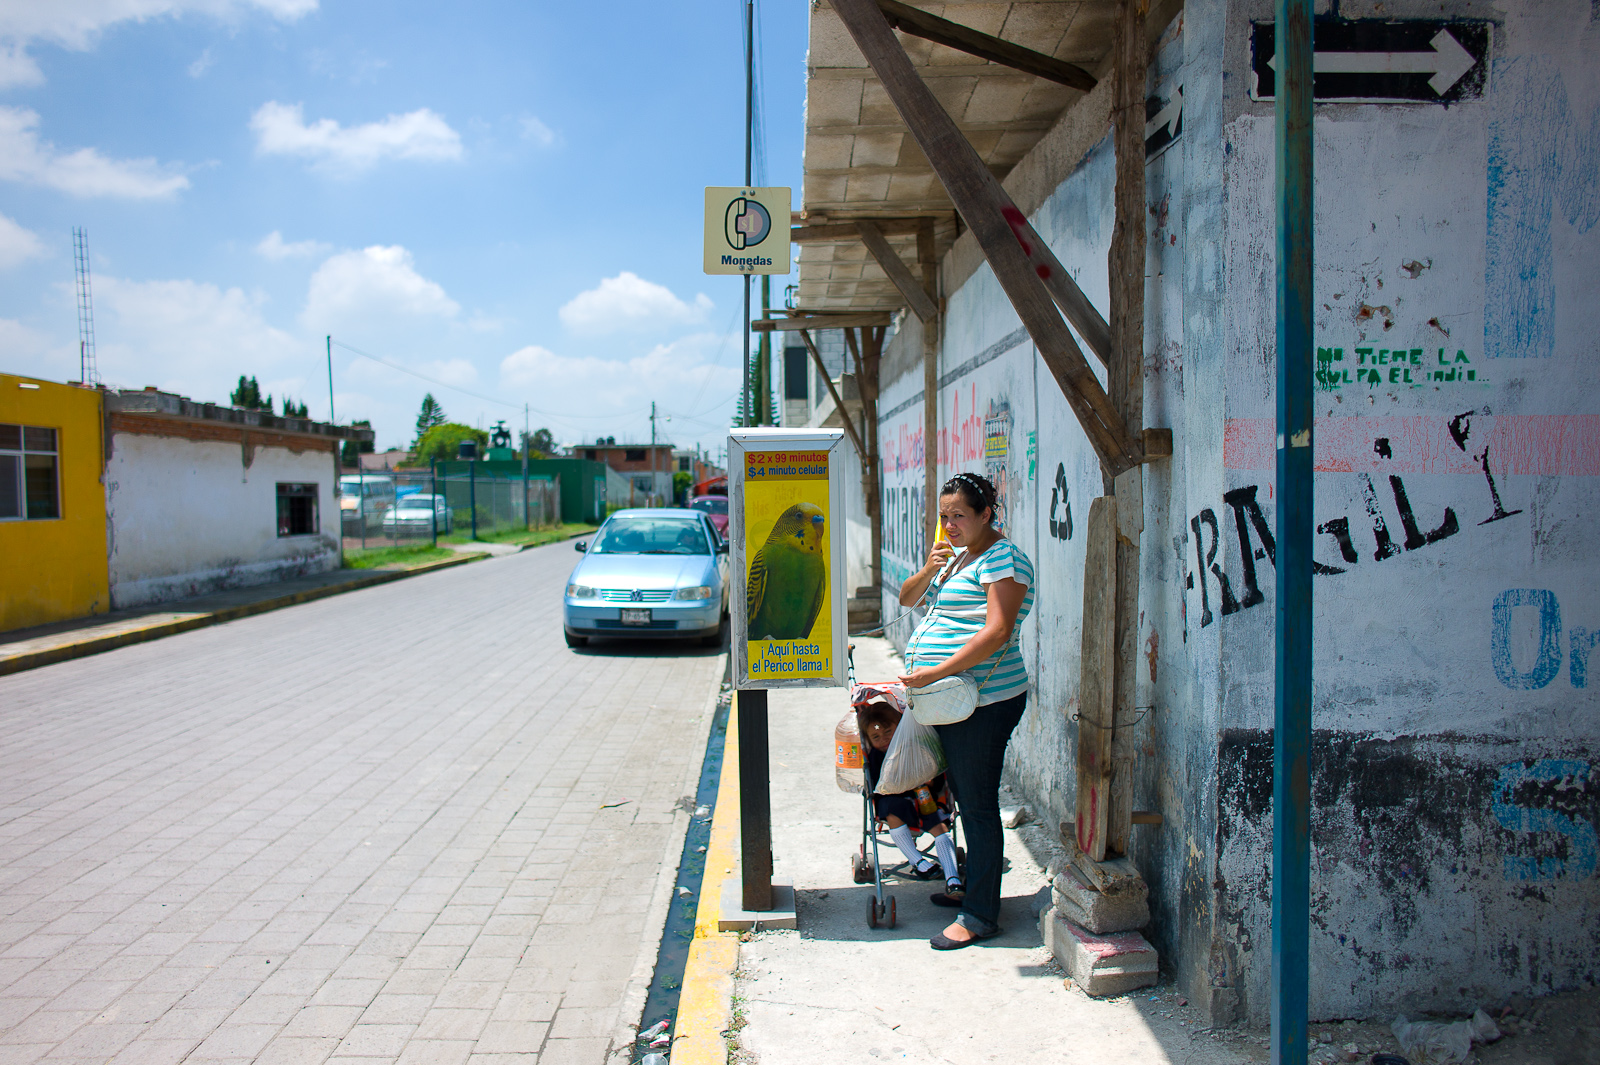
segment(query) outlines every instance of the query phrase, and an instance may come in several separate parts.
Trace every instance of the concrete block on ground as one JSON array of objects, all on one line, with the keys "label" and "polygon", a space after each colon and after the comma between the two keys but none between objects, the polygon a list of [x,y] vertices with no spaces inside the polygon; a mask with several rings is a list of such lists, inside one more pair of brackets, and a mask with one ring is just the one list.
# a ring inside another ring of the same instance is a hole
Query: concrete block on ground
[{"label": "concrete block on ground", "polygon": [[1148,886],[1141,880],[1126,883],[1116,893],[1107,893],[1096,890],[1073,868],[1068,868],[1053,878],[1052,897],[1055,907],[1065,918],[1095,934],[1103,934],[1141,929],[1149,923]]},{"label": "concrete block on ground", "polygon": [[752,911],[743,909],[742,882],[738,876],[730,876],[723,883],[720,899],[721,905],[717,929],[722,932],[737,931],[786,929],[791,930],[798,928],[793,884],[772,884],[774,909],[767,911]]},{"label": "concrete block on ground", "polygon": [[1157,983],[1159,978],[1158,953],[1138,932],[1121,932],[1108,935],[1098,935],[1074,924],[1054,908],[1041,914],[1041,931],[1046,945],[1056,959],[1085,993],[1096,998],[1120,994]]}]

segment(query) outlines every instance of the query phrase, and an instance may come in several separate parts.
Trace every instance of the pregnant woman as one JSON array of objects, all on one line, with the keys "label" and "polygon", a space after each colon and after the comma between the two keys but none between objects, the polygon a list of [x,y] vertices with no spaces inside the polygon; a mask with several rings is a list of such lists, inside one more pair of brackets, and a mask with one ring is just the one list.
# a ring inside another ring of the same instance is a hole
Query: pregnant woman
[{"label": "pregnant woman", "polygon": [[912,690],[962,672],[979,682],[977,709],[964,721],[936,727],[948,759],[948,779],[960,807],[969,850],[965,893],[953,888],[931,896],[934,904],[960,909],[957,919],[929,941],[935,950],[951,950],[999,934],[1000,888],[1003,847],[998,795],[1005,748],[1027,705],[1028,678],[1018,642],[1017,625],[1029,614],[1034,598],[1034,571],[1030,560],[998,529],[995,485],[982,475],[961,472],[942,486],[938,510],[946,538],[935,543],[926,564],[902,585],[899,603],[909,607],[928,597],[929,610],[907,645],[907,674],[899,679]]}]

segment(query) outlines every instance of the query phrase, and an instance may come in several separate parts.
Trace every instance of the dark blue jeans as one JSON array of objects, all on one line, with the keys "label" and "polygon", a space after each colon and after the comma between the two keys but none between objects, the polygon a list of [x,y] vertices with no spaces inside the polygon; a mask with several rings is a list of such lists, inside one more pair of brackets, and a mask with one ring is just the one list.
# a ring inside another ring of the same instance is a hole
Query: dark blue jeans
[{"label": "dark blue jeans", "polygon": [[1009,699],[978,707],[970,717],[958,723],[936,727],[948,761],[948,779],[958,804],[967,853],[966,898],[960,914],[969,931],[986,934],[998,928],[1003,850],[1003,838],[998,795],[1006,746],[1024,711],[1027,697],[1025,693]]}]

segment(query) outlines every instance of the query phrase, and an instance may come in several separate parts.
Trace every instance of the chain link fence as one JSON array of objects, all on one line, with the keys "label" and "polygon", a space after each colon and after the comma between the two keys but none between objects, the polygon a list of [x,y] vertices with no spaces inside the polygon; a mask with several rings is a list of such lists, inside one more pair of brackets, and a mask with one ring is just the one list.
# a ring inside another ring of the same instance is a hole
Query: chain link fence
[{"label": "chain link fence", "polygon": [[339,502],[345,551],[426,544],[443,538],[481,538],[557,524],[560,516],[560,477],[527,477],[468,473],[437,475],[426,469],[347,474],[340,477]]}]

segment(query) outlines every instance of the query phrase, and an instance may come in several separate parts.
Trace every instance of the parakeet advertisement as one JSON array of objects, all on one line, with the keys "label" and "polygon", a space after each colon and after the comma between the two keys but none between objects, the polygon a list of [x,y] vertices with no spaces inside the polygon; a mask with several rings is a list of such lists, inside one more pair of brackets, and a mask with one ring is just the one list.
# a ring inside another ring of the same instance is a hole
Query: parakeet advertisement
[{"label": "parakeet advertisement", "polygon": [[830,568],[831,551],[829,453],[825,450],[751,451],[744,455],[744,520],[748,673],[753,682],[764,679],[827,678],[834,674]]}]

